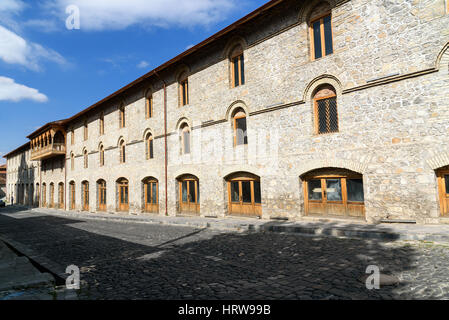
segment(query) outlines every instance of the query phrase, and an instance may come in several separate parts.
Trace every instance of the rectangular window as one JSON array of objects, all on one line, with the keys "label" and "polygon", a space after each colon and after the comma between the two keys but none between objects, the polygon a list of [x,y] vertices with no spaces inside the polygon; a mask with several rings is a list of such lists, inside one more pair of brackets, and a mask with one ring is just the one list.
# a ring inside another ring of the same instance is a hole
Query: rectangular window
[{"label": "rectangular window", "polygon": [[152,188],[152,202],[153,204],[157,204],[158,203],[157,194],[157,184],[155,183],[153,183],[151,184]]},{"label": "rectangular window", "polygon": [[245,82],[244,69],[244,56],[245,55],[241,54],[231,59],[232,63],[233,81],[233,86],[236,87],[244,84]]},{"label": "rectangular window", "polygon": [[153,139],[150,139],[149,142],[149,159],[153,159],[154,155],[153,154]]},{"label": "rectangular window", "polygon": [[341,179],[326,179],[326,188],[327,200],[330,201],[342,201]]},{"label": "rectangular window", "polygon": [[237,181],[233,182],[231,182],[231,202],[238,203],[240,202],[240,193],[239,182]]},{"label": "rectangular window", "polygon": [[187,199],[187,181],[183,181],[182,184],[182,201],[183,203],[187,203],[188,202]]},{"label": "rectangular window", "polygon": [[307,183],[308,185],[308,192],[309,200],[322,200],[322,193],[321,180],[311,180]]},{"label": "rectangular window", "polygon": [[332,26],[331,15],[327,15],[317,20],[311,22],[311,33],[312,60],[318,59],[325,56],[333,53],[333,43]]},{"label": "rectangular window", "polygon": [[153,117],[153,100],[151,95],[147,97],[146,102],[146,115],[147,119]]},{"label": "rectangular window", "polygon": [[74,130],[73,128],[71,131],[71,144],[74,145],[75,141],[75,137]]},{"label": "rectangular window", "polygon": [[254,195],[255,203],[257,204],[261,204],[261,193],[260,182],[258,181],[254,181]]},{"label": "rectangular window", "polygon": [[184,154],[189,154],[190,152],[190,133],[189,131],[185,131],[184,133],[183,131],[183,138],[184,150]]},{"label": "rectangular window", "polygon": [[188,84],[188,80],[186,79],[180,83],[181,99],[181,105],[184,106],[189,104]]},{"label": "rectangular window", "polygon": [[236,125],[236,145],[239,145],[248,144],[247,130],[246,119],[245,117],[241,118],[237,118],[235,121]]}]

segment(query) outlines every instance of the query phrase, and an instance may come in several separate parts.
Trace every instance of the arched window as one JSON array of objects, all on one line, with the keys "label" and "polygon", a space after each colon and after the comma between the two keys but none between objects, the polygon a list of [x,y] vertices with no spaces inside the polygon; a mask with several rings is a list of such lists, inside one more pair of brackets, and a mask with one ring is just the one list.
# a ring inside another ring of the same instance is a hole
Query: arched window
[{"label": "arched window", "polygon": [[146,110],[145,109],[146,118],[148,119],[153,117],[153,99],[152,95],[150,91],[149,90],[146,94],[145,100]]},{"label": "arched window", "polygon": [[120,163],[125,163],[126,161],[126,149],[124,140],[121,140],[119,144],[120,154]]},{"label": "arched window", "polygon": [[323,134],[337,132],[339,131],[338,115],[337,106],[337,98],[335,90],[332,86],[328,85],[323,85],[318,88],[315,92],[313,100],[314,100],[315,124],[315,129],[317,134]]},{"label": "arched window", "polygon": [[150,213],[157,213],[159,209],[158,206],[158,180],[154,178],[150,177],[143,180],[144,192],[144,211]]},{"label": "arched window", "polygon": [[229,59],[230,59],[231,65],[231,81],[232,87],[236,87],[244,84],[245,82],[244,67],[244,58],[243,49],[241,45],[237,45],[231,52]]},{"label": "arched window", "polygon": [[102,112],[99,119],[99,134],[102,135],[104,134],[104,113]]},{"label": "arched window", "polygon": [[104,166],[104,149],[103,145],[100,145],[99,152],[99,163],[100,167]]},{"label": "arched window", "polygon": [[179,100],[180,106],[184,106],[189,104],[189,92],[188,77],[187,72],[183,72],[179,77],[178,79],[179,85]]},{"label": "arched window", "polygon": [[118,204],[118,211],[122,212],[126,212],[129,211],[129,182],[126,178],[122,178],[118,180],[117,179],[118,197],[119,195]]},{"label": "arched window", "polygon": [[153,147],[153,137],[151,133],[148,133],[145,140],[146,144],[146,158],[147,160],[152,159],[154,158]]},{"label": "arched window", "polygon": [[119,124],[120,128],[125,128],[126,124],[125,113],[125,108],[123,104],[122,104],[119,109]]},{"label": "arched window", "polygon": [[310,15],[309,26],[310,32],[311,46],[310,44],[311,52],[311,56],[312,60],[318,59],[325,56],[333,53],[333,44],[332,23],[331,8],[327,2],[322,2],[313,9]]},{"label": "arched window", "polygon": [[84,164],[84,168],[88,168],[88,154],[87,150],[84,150],[83,153]]},{"label": "arched window", "polygon": [[86,141],[88,138],[88,123],[86,119],[84,122],[84,127],[83,125],[84,131],[84,140]]},{"label": "arched window", "polygon": [[191,147],[190,142],[190,129],[188,125],[186,123],[181,126],[180,130],[181,150],[181,154],[190,154]]},{"label": "arched window", "polygon": [[237,109],[234,113],[233,119],[234,137],[234,144],[235,146],[240,145],[244,145],[248,144],[247,129],[246,115],[243,109]]},{"label": "arched window", "polygon": [[74,155],[72,152],[70,156],[71,166],[71,170],[73,171],[75,167]]}]

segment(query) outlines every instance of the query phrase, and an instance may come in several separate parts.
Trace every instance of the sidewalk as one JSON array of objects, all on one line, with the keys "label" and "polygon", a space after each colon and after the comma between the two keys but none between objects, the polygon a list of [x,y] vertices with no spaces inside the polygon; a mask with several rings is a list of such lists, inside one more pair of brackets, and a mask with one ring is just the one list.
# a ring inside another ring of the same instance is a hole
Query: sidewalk
[{"label": "sidewalk", "polygon": [[218,218],[186,217],[178,217],[154,215],[125,215],[106,213],[90,213],[44,209],[40,208],[30,210],[33,212],[38,212],[63,217],[115,221],[122,222],[188,226],[198,228],[209,228],[222,230],[239,231],[291,233],[305,235],[315,235],[356,238],[388,240],[388,241],[401,240],[417,240],[444,243],[449,243],[449,225],[426,225],[404,224],[369,224],[361,222],[345,221],[326,222],[320,221],[286,221],[264,220],[249,218],[238,218],[234,217]]}]

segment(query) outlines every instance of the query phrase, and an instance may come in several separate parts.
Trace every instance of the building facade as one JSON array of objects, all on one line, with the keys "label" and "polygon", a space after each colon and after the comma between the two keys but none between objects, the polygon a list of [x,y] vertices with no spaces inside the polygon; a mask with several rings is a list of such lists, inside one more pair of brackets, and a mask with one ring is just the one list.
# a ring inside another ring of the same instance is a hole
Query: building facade
[{"label": "building facade", "polygon": [[0,200],[2,200],[6,199],[6,191],[7,193],[6,186],[6,180],[7,170],[6,165],[0,165]]},{"label": "building facade", "polygon": [[[232,25],[104,99],[68,119],[49,123],[30,135],[29,149],[20,149],[8,154],[8,197],[14,196],[25,202],[22,190],[30,190],[32,205],[78,211],[140,214],[260,217],[264,219],[277,218],[328,217],[357,219],[373,222],[385,219],[413,220],[419,223],[445,223],[449,216],[449,7],[445,0],[399,1],[367,0],[329,0],[323,1],[273,0]],[[19,176],[23,168],[31,172],[27,179]]]}]

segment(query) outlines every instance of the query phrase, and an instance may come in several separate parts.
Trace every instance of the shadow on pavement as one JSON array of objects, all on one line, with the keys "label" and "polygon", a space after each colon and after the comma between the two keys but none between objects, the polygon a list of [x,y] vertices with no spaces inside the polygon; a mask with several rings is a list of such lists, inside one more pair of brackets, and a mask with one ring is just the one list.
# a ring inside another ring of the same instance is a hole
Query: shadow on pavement
[{"label": "shadow on pavement", "polygon": [[[80,267],[83,284],[80,298],[89,299],[252,299],[392,299],[415,298],[412,292],[400,293],[406,289],[407,283],[383,287],[379,290],[367,290],[361,279],[369,265],[378,265],[385,274],[397,274],[414,268],[413,263],[416,252],[412,246],[406,245],[384,246],[385,241],[302,236],[267,232],[249,233],[221,232],[204,229],[110,222],[87,221],[48,216],[24,217],[14,218],[14,212],[8,216],[2,214],[7,210],[0,210],[0,233],[26,246],[63,266],[74,264]],[[101,233],[79,229],[78,224],[89,226],[106,225]],[[174,236],[167,235],[172,230],[177,230]],[[135,233],[138,241],[129,240]]]}]

